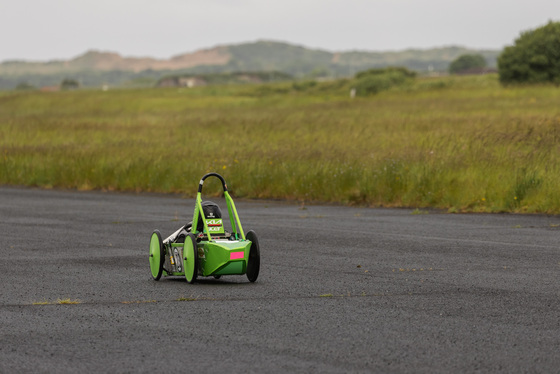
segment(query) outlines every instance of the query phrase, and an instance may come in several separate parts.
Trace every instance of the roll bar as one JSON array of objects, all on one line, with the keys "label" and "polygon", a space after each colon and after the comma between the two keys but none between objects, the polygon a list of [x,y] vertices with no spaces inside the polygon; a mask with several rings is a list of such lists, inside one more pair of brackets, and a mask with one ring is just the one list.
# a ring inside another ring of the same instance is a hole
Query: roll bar
[{"label": "roll bar", "polygon": [[211,176],[217,177],[222,183],[223,188],[224,192],[227,192],[227,186],[224,178],[220,175],[218,173],[212,172],[213,173],[209,173],[203,176],[199,183],[198,192],[200,193],[202,192],[202,188],[205,180],[206,179]]},{"label": "roll bar", "polygon": [[[202,207],[202,189],[205,179],[212,176],[218,178],[222,183],[225,198],[228,210],[230,221],[234,236],[237,239],[246,240],[244,232],[232,198],[229,194],[225,180],[222,176],[215,172],[211,172],[203,176],[199,183],[198,191],[195,204],[195,208],[192,222],[197,222],[199,217],[203,219],[204,229],[207,234],[209,241],[212,241],[211,235],[208,228],[204,215]],[[196,230],[194,223],[191,230]]]}]

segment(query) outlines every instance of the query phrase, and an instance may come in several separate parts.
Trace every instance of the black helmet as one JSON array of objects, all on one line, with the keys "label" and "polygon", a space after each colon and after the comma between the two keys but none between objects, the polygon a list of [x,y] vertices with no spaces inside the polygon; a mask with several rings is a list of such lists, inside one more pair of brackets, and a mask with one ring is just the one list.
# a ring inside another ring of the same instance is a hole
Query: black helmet
[{"label": "black helmet", "polygon": [[[218,218],[222,218],[222,214],[220,209],[218,205],[213,202],[209,201],[203,201],[201,204],[203,209],[204,217],[207,219]],[[198,232],[202,232],[204,228],[204,224],[200,215],[198,221],[197,226],[197,230]]]}]

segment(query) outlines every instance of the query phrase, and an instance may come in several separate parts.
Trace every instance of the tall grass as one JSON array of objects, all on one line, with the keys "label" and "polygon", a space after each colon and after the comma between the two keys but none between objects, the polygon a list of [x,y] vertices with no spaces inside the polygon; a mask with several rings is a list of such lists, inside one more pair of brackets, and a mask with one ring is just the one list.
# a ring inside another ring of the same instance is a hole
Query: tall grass
[{"label": "tall grass", "polygon": [[[415,83],[370,97],[351,99],[348,94],[351,81],[311,85],[304,89],[286,83],[262,86],[231,86],[188,89],[160,89],[39,93],[13,93],[0,95],[0,184],[109,190],[175,192],[195,195],[199,178],[206,172],[217,171],[224,175],[235,197],[273,198],[379,206],[435,207],[458,211],[560,213],[560,172],[560,90],[552,86],[501,88],[495,75],[480,77],[420,79]],[[211,184],[205,192],[218,193],[218,186]]]}]

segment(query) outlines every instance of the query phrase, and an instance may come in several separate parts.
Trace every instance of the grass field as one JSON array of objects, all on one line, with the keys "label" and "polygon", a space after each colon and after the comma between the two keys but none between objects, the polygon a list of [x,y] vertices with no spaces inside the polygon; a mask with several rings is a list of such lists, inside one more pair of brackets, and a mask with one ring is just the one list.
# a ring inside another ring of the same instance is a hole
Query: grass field
[{"label": "grass field", "polygon": [[[470,77],[419,78],[412,84],[365,98],[349,98],[350,81],[311,85],[286,83],[273,85],[100,91],[0,93],[0,184],[56,188],[173,192],[194,196],[200,176],[213,170],[224,175],[234,197],[284,199],[378,206],[432,207],[458,211],[560,213],[560,91],[556,86],[501,87],[495,75]],[[217,194],[219,185],[210,183],[205,192]]]}]

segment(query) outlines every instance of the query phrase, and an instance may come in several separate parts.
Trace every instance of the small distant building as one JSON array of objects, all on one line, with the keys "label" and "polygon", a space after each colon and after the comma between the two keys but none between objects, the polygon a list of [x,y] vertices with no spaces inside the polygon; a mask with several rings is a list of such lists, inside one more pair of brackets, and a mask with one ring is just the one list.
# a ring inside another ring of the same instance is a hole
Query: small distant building
[{"label": "small distant building", "polygon": [[43,92],[55,92],[60,91],[60,86],[56,85],[58,86],[44,86],[40,88],[40,91]]},{"label": "small distant building", "polygon": [[189,77],[187,78],[179,78],[179,86],[182,87],[187,87],[192,88],[190,87],[204,86],[207,84],[205,80],[197,77]]},{"label": "small distant building", "polygon": [[208,85],[204,79],[197,77],[168,77],[170,78],[165,78],[159,81],[157,85],[159,87],[189,87],[189,88]]}]

